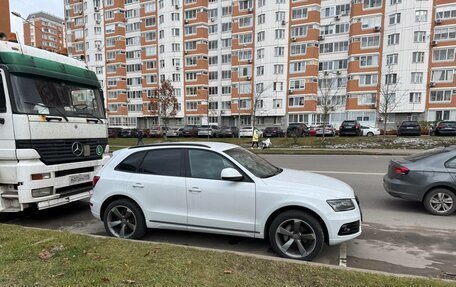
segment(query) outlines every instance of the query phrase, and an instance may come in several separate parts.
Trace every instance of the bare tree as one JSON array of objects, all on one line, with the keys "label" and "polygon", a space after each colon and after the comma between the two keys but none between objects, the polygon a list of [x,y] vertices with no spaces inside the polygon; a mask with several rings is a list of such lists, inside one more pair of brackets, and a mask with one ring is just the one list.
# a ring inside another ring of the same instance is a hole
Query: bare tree
[{"label": "bare tree", "polygon": [[266,91],[272,87],[272,84],[265,87],[261,87],[259,90],[255,85],[255,91],[253,94],[253,101],[251,115],[252,126],[255,127],[256,123],[256,119],[259,111],[261,111],[262,107],[262,103],[264,98],[266,94]]},{"label": "bare tree", "polygon": [[159,119],[159,123],[163,125],[165,131],[163,136],[166,140],[166,132],[169,119],[173,118],[176,116],[178,108],[178,101],[174,94],[174,89],[172,85],[169,80],[164,80],[166,81],[161,82],[160,87],[154,91],[154,94],[150,102],[149,108],[152,114],[157,115]]},{"label": "bare tree", "polygon": [[401,93],[400,94],[399,85],[400,82],[397,74],[393,74],[391,66],[388,66],[388,70],[386,75],[384,81],[380,82],[379,89],[380,96],[379,103],[378,112],[383,122],[384,138],[386,134],[387,125],[390,115],[394,112],[401,102],[403,97],[405,96],[405,92]]},{"label": "bare tree", "polygon": [[321,112],[323,124],[323,132],[322,136],[324,141],[325,133],[326,123],[329,123],[329,118],[331,113],[339,109],[345,105],[345,101],[340,101],[338,97],[341,90],[341,86],[338,82],[340,78],[336,76],[334,78],[335,73],[325,71],[320,73],[319,77],[318,88],[318,92],[317,109]]}]

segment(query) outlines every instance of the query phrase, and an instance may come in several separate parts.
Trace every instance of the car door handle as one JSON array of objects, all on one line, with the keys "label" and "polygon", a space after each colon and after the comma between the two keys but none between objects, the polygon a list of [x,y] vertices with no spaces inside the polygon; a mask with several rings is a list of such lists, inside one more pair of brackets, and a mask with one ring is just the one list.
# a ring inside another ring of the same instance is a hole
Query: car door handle
[{"label": "car door handle", "polygon": [[201,189],[196,187],[191,187],[193,188],[189,189],[189,192],[200,193],[202,190]]},{"label": "car door handle", "polygon": [[144,185],[140,183],[137,183],[132,185],[134,188],[144,188]]}]

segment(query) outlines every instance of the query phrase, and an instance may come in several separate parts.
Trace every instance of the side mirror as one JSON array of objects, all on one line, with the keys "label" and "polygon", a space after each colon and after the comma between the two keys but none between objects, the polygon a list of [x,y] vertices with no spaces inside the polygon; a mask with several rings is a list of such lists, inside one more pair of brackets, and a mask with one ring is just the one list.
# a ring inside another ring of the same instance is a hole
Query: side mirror
[{"label": "side mirror", "polygon": [[221,178],[222,180],[235,181],[239,181],[243,179],[243,175],[239,173],[236,169],[232,168],[226,168],[222,170],[221,174]]}]

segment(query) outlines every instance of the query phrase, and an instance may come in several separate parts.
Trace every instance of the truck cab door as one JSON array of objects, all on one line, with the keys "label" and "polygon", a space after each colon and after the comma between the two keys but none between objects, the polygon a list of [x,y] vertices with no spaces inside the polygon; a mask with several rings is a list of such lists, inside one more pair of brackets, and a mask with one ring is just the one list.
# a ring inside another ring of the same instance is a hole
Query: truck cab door
[{"label": "truck cab door", "polygon": [[0,182],[5,183],[15,183],[16,177],[15,173],[16,169],[8,167],[15,166],[16,160],[15,146],[14,127],[11,108],[9,98],[10,93],[8,89],[5,72],[0,68],[0,168],[3,172],[0,172]]}]

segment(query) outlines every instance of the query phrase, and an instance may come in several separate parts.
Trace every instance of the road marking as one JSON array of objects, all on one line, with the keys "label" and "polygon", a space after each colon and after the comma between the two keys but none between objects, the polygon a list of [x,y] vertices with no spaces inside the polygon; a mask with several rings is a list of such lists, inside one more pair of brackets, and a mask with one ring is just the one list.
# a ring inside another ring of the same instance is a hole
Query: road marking
[{"label": "road marking", "polygon": [[341,171],[326,171],[308,170],[306,171],[314,173],[333,174],[340,174],[357,175],[367,175],[382,176],[386,174],[384,173],[379,173],[363,172],[359,172]]},{"label": "road marking", "polygon": [[347,267],[347,245],[346,243],[342,243],[340,246],[339,266],[343,267]]}]

